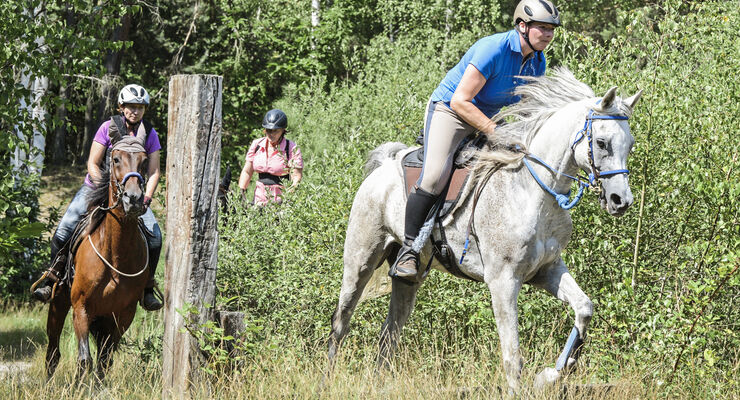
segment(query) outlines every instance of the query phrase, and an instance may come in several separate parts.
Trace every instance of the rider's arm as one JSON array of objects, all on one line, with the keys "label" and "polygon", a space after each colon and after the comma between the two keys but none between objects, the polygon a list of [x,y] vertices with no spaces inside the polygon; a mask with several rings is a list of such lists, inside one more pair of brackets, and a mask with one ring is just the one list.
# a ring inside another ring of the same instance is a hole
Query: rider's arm
[{"label": "rider's arm", "polygon": [[99,181],[101,178],[101,172],[100,167],[103,162],[106,152],[106,148],[103,144],[93,141],[90,151],[89,157],[87,163],[88,174],[89,174],[93,182]]},{"label": "rider's arm", "polygon": [[160,176],[160,151],[156,151],[149,154],[148,165],[148,169],[147,173],[149,178],[148,179],[145,195],[145,197],[152,198],[157,187]]},{"label": "rider's arm", "polygon": [[246,161],[241,173],[239,180],[239,188],[241,189],[242,193],[246,192],[254,172],[253,166],[251,161]]},{"label": "rider's arm", "polygon": [[291,170],[290,175],[292,183],[290,189],[293,189],[298,186],[298,185],[302,179],[302,172],[303,168],[295,168]]},{"label": "rider's arm", "polygon": [[492,120],[485,115],[471,102],[486,83],[486,79],[482,73],[473,65],[469,63],[450,101],[450,106],[461,118],[480,131],[487,134],[491,134],[494,132],[495,124]]}]

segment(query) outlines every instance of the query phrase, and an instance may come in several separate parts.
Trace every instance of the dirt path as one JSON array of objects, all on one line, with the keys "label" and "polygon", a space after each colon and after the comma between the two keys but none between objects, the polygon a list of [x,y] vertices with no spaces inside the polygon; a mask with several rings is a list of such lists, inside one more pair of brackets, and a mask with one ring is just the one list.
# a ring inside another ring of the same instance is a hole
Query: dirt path
[{"label": "dirt path", "polygon": [[16,376],[20,373],[23,373],[31,367],[31,363],[27,362],[20,361],[10,362],[4,361],[0,361],[0,380],[8,376]]}]

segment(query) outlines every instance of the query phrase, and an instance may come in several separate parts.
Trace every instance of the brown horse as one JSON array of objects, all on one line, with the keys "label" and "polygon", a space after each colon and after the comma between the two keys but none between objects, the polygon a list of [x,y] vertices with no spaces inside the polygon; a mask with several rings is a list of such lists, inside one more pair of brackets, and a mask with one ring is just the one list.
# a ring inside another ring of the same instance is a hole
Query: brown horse
[{"label": "brown horse", "polygon": [[47,333],[49,340],[46,356],[46,368],[49,378],[54,372],[59,362],[59,339],[69,307],[73,307],[73,323],[78,344],[78,378],[93,367],[89,345],[89,333],[93,335],[98,348],[97,375],[101,380],[111,362],[112,353],[135,316],[137,305],[149,277],[147,244],[138,223],[138,217],[146,211],[143,203],[145,182],[142,175],[147,169],[147,156],[143,146],[143,140],[129,136],[121,138],[120,134],[111,138],[113,146],[108,155],[109,170],[103,173],[103,183],[91,196],[86,229],[79,239],[79,246],[74,257],[75,269],[73,282],[62,289],[51,301],[47,322]]}]

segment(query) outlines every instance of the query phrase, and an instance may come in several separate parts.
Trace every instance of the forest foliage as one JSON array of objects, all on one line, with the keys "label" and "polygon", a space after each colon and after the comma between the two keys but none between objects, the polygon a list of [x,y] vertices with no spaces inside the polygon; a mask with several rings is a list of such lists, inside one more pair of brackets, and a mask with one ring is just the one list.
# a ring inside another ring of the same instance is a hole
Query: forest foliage
[{"label": "forest foliage", "polygon": [[[110,89],[129,82],[140,82],[155,96],[147,115],[165,140],[168,76],[179,73],[210,73],[224,76],[223,168],[240,169],[247,145],[261,133],[258,121],[267,109],[280,106],[290,117],[290,138],[299,144],[306,160],[304,182],[282,208],[248,209],[235,198],[229,219],[222,219],[219,258],[219,306],[246,311],[250,334],[246,356],[281,341],[325,341],[340,285],[344,233],[353,196],[362,179],[362,166],[368,151],[388,140],[412,144],[420,127],[424,103],[445,72],[477,38],[511,27],[511,11],[517,1],[365,0],[321,1],[320,24],[312,27],[310,2],[278,0],[151,1],[110,1],[102,3],[10,0],[0,4],[0,16],[15,23],[2,25],[0,127],[10,133],[15,125],[25,132],[36,122],[17,103],[31,94],[19,82],[23,71],[50,79],[49,89],[42,99],[48,111],[45,157],[48,163],[83,163],[90,138],[84,131],[100,123],[111,108]],[[549,66],[564,65],[599,94],[616,84],[623,95],[645,90],[630,124],[637,143],[630,159],[630,183],[636,199],[633,208],[622,219],[609,218],[590,195],[572,213],[575,231],[564,258],[583,289],[597,305],[583,362],[606,381],[626,365],[651,365],[641,370],[651,382],[688,378],[718,383],[703,390],[737,389],[740,306],[738,195],[738,122],[740,45],[737,41],[738,9],[731,1],[696,1],[574,0],[559,5],[565,22],[547,52]],[[486,287],[433,272],[421,291],[405,334],[448,351],[447,340],[467,348],[496,349],[497,335]],[[0,287],[4,296],[24,290],[41,264],[46,245],[38,238],[38,177],[20,175],[3,163],[0,208],[5,217],[0,225]],[[528,362],[549,363],[537,355],[555,353],[572,325],[572,311],[539,290],[524,289],[519,302],[521,339]],[[364,302],[355,313],[350,341],[377,335],[387,307],[387,297]],[[3,156],[10,157],[18,146],[31,150],[28,142],[6,134],[0,140]],[[33,46],[38,37],[45,37],[45,46]],[[43,15],[26,12],[43,8]]]}]

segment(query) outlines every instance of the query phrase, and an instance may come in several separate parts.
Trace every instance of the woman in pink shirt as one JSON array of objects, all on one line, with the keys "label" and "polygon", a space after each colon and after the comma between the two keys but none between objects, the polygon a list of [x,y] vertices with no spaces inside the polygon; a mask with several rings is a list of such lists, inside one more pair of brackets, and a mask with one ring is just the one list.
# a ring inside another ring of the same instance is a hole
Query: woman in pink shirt
[{"label": "woman in pink shirt", "polygon": [[281,195],[287,181],[292,182],[287,190],[292,190],[297,186],[302,178],[303,162],[301,153],[295,142],[288,140],[285,136],[287,125],[287,117],[285,113],[277,108],[267,112],[263,119],[262,125],[264,129],[265,137],[256,139],[252,143],[246,156],[245,164],[240,176],[239,185],[244,196],[253,175],[256,171],[259,177],[256,183],[254,198],[254,205],[262,206],[271,201],[278,203],[282,202]]}]

